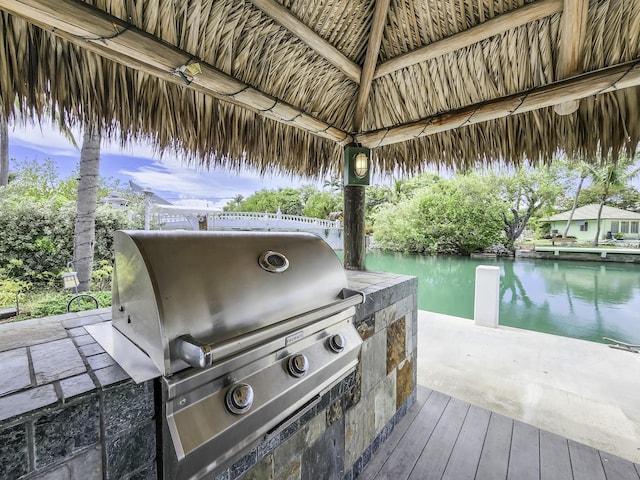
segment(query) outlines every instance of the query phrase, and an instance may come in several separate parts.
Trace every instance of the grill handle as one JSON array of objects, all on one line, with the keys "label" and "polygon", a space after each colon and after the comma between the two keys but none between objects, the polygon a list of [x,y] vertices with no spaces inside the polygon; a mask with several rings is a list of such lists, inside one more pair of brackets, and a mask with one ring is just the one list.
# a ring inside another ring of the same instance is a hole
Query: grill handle
[{"label": "grill handle", "polygon": [[213,352],[212,345],[198,341],[190,335],[183,335],[176,340],[176,348],[178,356],[192,367],[197,368],[205,368],[209,366],[213,363]]},{"label": "grill handle", "polygon": [[214,361],[227,357],[235,352],[253,347],[272,337],[281,335],[294,329],[302,327],[322,318],[358,304],[364,303],[366,299],[365,293],[345,288],[340,293],[341,299],[334,303],[310,312],[302,316],[283,321],[263,331],[256,331],[219,343],[202,342],[187,334],[176,338],[175,347],[178,357],[194,368],[205,368],[211,366]]}]

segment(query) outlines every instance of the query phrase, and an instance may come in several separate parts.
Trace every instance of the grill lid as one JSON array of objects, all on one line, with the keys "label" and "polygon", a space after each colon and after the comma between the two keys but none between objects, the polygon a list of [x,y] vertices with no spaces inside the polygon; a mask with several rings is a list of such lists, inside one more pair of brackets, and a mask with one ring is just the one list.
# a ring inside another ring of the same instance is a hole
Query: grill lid
[{"label": "grill lid", "polygon": [[320,238],[312,234],[287,232],[198,232],[176,231],[117,231],[114,236],[115,260],[113,290],[113,326],[145,352],[153,361],[163,375],[171,375],[189,366],[208,366],[215,359],[223,358],[263,341],[273,335],[283,335],[315,319],[313,312],[343,309],[362,301],[362,296],[350,301],[346,277],[341,263],[331,248]]}]

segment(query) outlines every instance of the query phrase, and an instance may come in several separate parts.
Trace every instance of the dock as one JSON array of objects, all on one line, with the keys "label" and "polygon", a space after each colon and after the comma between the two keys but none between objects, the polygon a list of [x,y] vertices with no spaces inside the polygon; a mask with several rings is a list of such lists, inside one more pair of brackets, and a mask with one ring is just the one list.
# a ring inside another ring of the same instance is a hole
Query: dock
[{"label": "dock", "polygon": [[533,249],[528,248],[524,249],[517,249],[515,252],[515,258],[549,259],[547,260],[567,260],[590,261],[622,263],[640,263],[640,248],[635,247],[627,248],[618,247],[614,248],[604,246],[598,247],[555,246],[540,246],[536,245]]},{"label": "dock", "polygon": [[419,385],[526,424],[635,463],[640,463],[640,354],[610,348],[603,344],[508,327],[491,328],[476,326],[473,321],[435,313],[418,311],[418,330],[417,381]]},{"label": "dock", "polygon": [[640,480],[640,355],[609,348],[607,345],[507,327],[490,328],[476,326],[473,321],[419,310],[418,321],[418,382],[416,402],[357,478],[361,480],[463,480],[468,479],[485,480]]}]

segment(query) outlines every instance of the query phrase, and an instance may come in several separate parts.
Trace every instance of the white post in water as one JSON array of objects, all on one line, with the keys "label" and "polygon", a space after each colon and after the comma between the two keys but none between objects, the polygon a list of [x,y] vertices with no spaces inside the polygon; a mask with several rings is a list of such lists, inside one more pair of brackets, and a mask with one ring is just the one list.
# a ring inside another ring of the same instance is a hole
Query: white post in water
[{"label": "white post in water", "polygon": [[495,328],[498,326],[499,306],[499,298],[500,268],[496,266],[478,266],[476,269],[475,292],[474,311],[474,320],[476,325]]}]

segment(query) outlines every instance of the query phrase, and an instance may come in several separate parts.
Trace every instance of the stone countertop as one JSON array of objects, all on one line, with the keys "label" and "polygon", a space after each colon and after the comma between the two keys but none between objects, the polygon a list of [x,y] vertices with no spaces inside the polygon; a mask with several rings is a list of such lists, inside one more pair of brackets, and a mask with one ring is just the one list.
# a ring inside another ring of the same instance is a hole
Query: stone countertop
[{"label": "stone countertop", "polygon": [[102,349],[87,332],[83,326],[111,320],[111,309],[101,309],[0,325],[0,422],[40,408],[66,403],[70,398],[129,379],[126,374]]},{"label": "stone countertop", "polygon": [[[127,380],[128,376],[86,331],[85,326],[111,320],[111,308],[94,310],[0,325],[0,423],[40,408],[66,403],[71,398]],[[407,281],[413,277],[383,273],[356,271],[348,271],[347,275],[350,288],[361,291],[368,295]],[[364,310],[375,308],[374,302],[365,302]]]}]

